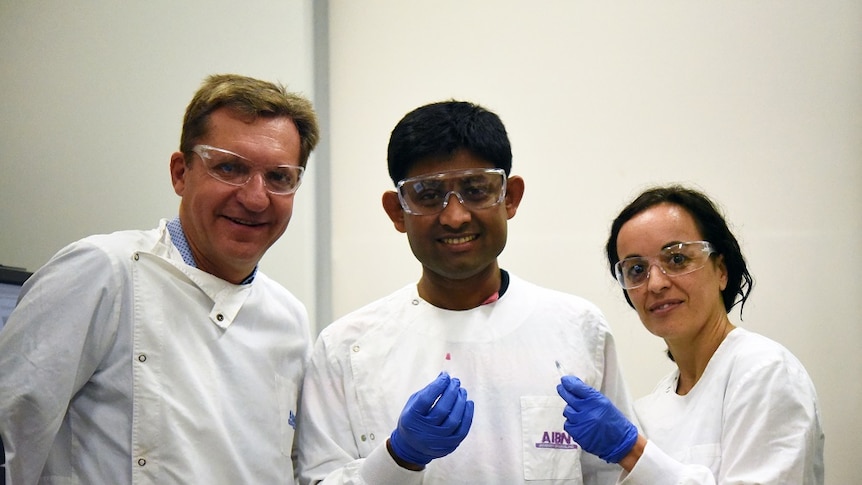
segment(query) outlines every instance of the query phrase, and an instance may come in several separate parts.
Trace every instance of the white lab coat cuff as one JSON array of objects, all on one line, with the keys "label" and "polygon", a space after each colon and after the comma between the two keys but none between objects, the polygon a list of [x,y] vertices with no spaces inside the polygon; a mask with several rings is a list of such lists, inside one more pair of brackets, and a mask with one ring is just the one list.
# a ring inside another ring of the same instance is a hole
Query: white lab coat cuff
[{"label": "white lab coat cuff", "polygon": [[683,477],[694,480],[690,483],[713,483],[714,478],[708,468],[692,465],[686,466],[669,456],[651,441],[647,441],[644,452],[630,473],[621,475],[620,485],[677,485]]},{"label": "white lab coat cuff", "polygon": [[415,485],[421,484],[424,471],[414,471],[403,468],[396,463],[389,453],[384,443],[374,449],[365,459],[361,469],[362,482],[370,484]]}]

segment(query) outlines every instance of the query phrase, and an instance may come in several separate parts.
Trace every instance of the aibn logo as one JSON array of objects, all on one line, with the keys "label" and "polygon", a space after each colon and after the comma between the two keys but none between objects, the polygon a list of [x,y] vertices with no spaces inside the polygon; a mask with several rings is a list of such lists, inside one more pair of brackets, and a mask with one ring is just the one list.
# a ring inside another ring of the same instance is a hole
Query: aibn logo
[{"label": "aibn logo", "polygon": [[577,449],[579,446],[568,433],[556,431],[545,431],[542,436],[541,441],[535,444],[536,448],[570,449]]}]

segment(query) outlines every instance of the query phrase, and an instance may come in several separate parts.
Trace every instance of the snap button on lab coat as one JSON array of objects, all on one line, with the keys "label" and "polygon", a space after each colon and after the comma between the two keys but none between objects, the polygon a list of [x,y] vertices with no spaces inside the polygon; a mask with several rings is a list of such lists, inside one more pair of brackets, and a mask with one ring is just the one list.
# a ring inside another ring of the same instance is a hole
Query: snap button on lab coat
[{"label": "snap button on lab coat", "polygon": [[137,464],[142,467],[146,465],[146,461],[144,458],[140,458],[137,460]]},{"label": "snap button on lab coat", "polygon": [[224,318],[223,314],[220,313],[216,315],[216,319],[221,322],[222,320],[223,322]]},{"label": "snap button on lab coat", "polygon": [[136,252],[135,254],[134,252],[133,259],[136,261],[138,261],[140,257],[139,255],[140,254]]},{"label": "snap button on lab coat", "polygon": [[355,344],[352,348],[353,352],[359,352],[360,348],[360,346],[356,345]]},{"label": "snap button on lab coat", "polygon": [[138,360],[141,362],[145,362],[147,359],[146,355],[145,354],[141,354],[138,356]]},{"label": "snap button on lab coat", "polygon": [[413,298],[412,303],[414,306],[419,304],[419,300],[418,299],[414,299]]}]

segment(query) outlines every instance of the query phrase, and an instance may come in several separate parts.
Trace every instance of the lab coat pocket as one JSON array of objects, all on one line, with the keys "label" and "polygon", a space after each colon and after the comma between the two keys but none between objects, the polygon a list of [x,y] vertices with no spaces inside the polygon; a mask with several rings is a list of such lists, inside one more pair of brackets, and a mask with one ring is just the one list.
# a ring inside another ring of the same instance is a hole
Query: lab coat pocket
[{"label": "lab coat pocket", "polygon": [[276,374],[276,386],[278,409],[280,445],[280,450],[283,455],[290,457],[294,438],[295,426],[295,412],[297,401],[297,385],[293,380],[286,378],[279,374]]},{"label": "lab coat pocket", "polygon": [[580,459],[580,447],[563,429],[564,419],[562,414],[565,404],[558,396],[521,396],[522,441],[524,460],[524,480],[577,480],[570,483],[582,483],[582,477]]},{"label": "lab coat pocket", "polygon": [[712,444],[703,444],[690,447],[683,455],[679,461],[690,464],[697,464],[705,466],[716,472],[720,469],[721,461],[721,446],[717,443]]}]

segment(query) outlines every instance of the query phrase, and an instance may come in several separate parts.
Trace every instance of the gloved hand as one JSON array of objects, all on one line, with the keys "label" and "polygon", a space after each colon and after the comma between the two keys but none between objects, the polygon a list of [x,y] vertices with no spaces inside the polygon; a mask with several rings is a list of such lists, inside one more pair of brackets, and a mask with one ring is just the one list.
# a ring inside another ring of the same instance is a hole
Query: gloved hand
[{"label": "gloved hand", "polygon": [[474,407],[473,401],[467,400],[467,391],[460,387],[459,379],[451,378],[445,371],[427,386],[413,394],[408,400],[400,416],[397,427],[391,434],[389,443],[396,456],[406,462],[425,466],[433,459],[442,457],[454,451],[461,442],[466,437],[472,422]]},{"label": "gloved hand", "polygon": [[568,375],[561,378],[561,384],[557,386],[557,393],[568,403],[563,413],[566,419],[564,428],[583,449],[610,463],[618,463],[634,446],[638,437],[638,430],[606,397],[574,376]]}]

